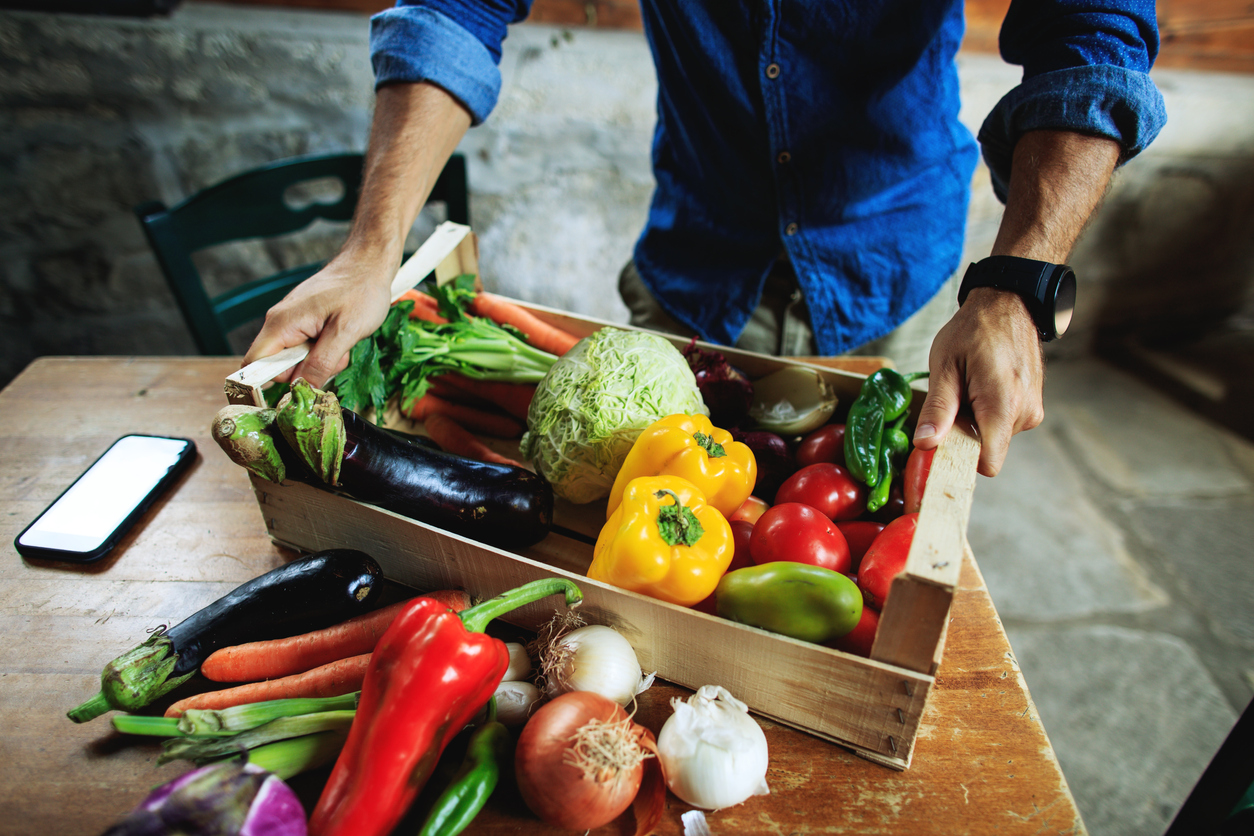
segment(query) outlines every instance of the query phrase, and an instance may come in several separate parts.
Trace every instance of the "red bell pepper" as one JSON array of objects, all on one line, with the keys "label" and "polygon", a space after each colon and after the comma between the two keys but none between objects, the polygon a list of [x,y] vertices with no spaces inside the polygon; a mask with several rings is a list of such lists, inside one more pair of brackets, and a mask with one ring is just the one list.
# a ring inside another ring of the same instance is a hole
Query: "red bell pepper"
[{"label": "red bell pepper", "polygon": [[393,621],[374,651],[362,686],[357,713],[344,746],[308,823],[310,836],[385,836],[395,827],[426,782],[449,741],[468,724],[493,695],[508,667],[509,654],[504,642],[481,633],[490,620],[520,606],[562,591],[568,607],[578,606],[583,596],[572,582],[556,578],[532,582],[457,614],[434,600],[418,598]]}]

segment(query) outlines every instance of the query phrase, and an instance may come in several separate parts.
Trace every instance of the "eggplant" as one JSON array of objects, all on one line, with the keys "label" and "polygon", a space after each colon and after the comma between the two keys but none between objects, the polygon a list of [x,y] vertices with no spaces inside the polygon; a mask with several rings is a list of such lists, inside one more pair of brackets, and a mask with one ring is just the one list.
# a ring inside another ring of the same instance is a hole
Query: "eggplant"
[{"label": "eggplant", "polygon": [[337,488],[350,497],[481,542],[509,549],[525,548],[546,537],[552,524],[554,498],[551,485],[544,478],[524,468],[480,461],[429,448],[373,424],[352,411],[341,407],[334,393],[315,389],[304,380],[296,380],[273,418],[281,436],[273,441],[283,457],[283,442],[302,462],[300,479],[312,475],[315,484]]},{"label": "eggplant", "polygon": [[75,723],[85,722],[111,709],[134,711],[152,702],[192,677],[209,654],[220,648],[250,642],[293,636],[330,626],[374,609],[382,593],[383,573],[375,560],[364,552],[348,549],[333,549],[302,557],[250,580],[172,627],[156,629],[145,642],[106,665],[101,676],[101,692],[67,714]]},{"label": "eggplant", "polygon": [[543,477],[521,467],[479,461],[428,448],[402,440],[348,410],[343,410],[345,442],[337,486],[354,498],[478,541],[505,548],[524,548],[542,540],[551,528],[554,498],[551,486]]}]

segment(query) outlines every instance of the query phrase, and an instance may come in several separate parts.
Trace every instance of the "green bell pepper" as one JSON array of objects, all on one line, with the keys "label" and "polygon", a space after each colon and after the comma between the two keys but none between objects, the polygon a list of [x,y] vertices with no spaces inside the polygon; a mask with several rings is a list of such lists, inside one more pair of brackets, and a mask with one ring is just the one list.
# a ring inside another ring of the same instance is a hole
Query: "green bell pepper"
[{"label": "green bell pepper", "polygon": [[817,643],[827,642],[848,634],[858,623],[862,615],[863,597],[856,584],[844,574],[822,567],[789,561],[777,561],[733,570],[722,577],[716,590],[716,610],[721,617],[802,640]]}]

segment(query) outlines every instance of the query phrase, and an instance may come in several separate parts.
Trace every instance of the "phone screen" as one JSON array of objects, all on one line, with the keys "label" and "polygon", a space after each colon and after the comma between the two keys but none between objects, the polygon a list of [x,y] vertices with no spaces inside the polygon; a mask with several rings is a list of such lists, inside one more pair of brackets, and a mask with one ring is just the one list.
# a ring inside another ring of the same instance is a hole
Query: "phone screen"
[{"label": "phone screen", "polygon": [[18,549],[68,553],[63,555],[30,553],[35,556],[87,559],[100,556],[146,506],[190,461],[195,449],[191,440],[138,435],[128,435],[118,440],[17,538]]}]

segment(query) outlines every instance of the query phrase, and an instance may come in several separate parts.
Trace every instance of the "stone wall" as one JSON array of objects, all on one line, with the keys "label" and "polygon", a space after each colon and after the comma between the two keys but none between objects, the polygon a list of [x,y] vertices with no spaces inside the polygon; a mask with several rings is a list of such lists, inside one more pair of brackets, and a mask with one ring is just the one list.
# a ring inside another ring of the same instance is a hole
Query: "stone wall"
[{"label": "stone wall", "polygon": [[[193,346],[132,213],[133,205],[156,198],[170,203],[240,170],[291,155],[364,148],[373,98],[364,15],[185,3],[171,17],[143,20],[0,11],[0,384],[41,354],[194,354]],[[616,278],[644,219],[652,182],[648,161],[656,89],[646,44],[638,33],[524,25],[513,27],[501,66],[505,84],[499,106],[486,124],[471,131],[460,146],[469,161],[472,223],[480,237],[484,281],[509,295],[614,321],[627,317],[615,291]],[[1254,230],[1254,77],[1163,70],[1155,75],[1167,98],[1171,122],[1157,144],[1120,172],[1106,204],[1074,255],[1084,285],[1075,336],[1056,344],[1058,350],[1085,351],[1099,327],[1183,327],[1249,309]],[[213,288],[333,252],[345,231],[328,223],[281,245],[254,242],[205,253],[199,263]],[[963,119],[973,129],[1020,72],[990,55],[963,54],[960,63],[965,100]],[[967,247],[970,259],[987,254],[1001,211],[982,168],[976,176]],[[418,241],[439,219],[438,209],[421,218],[411,239]]]}]

